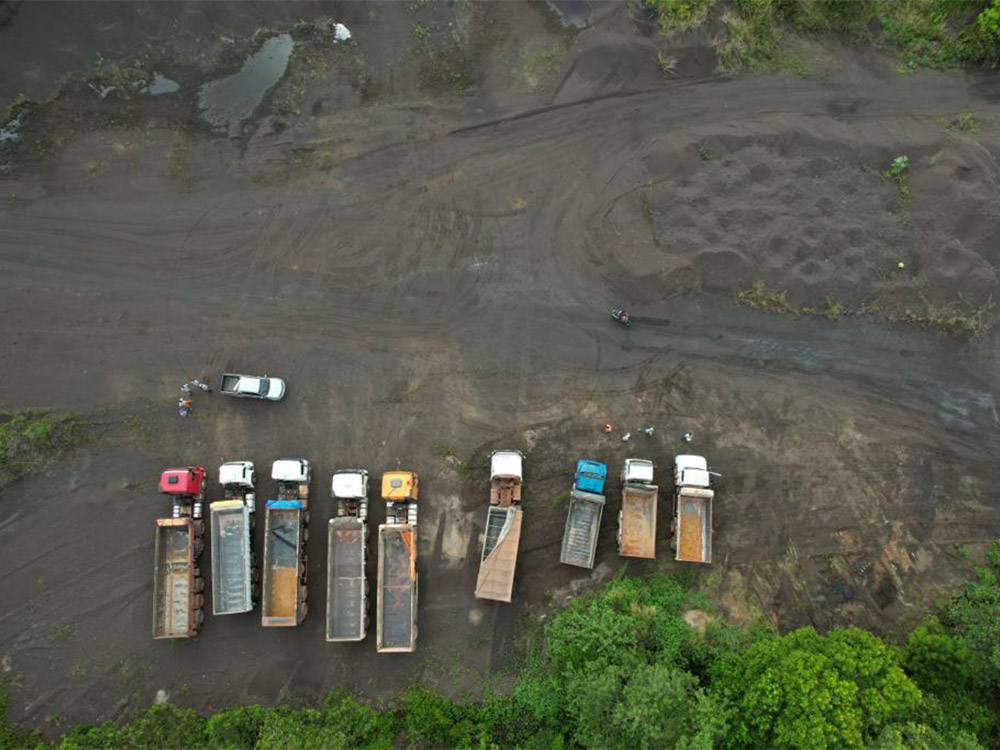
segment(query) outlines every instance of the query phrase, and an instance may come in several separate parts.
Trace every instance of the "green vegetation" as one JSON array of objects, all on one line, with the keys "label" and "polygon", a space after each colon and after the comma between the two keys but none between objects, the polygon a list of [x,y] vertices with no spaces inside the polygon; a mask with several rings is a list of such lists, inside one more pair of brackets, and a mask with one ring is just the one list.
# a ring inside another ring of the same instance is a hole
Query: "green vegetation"
[{"label": "green vegetation", "polygon": [[[801,73],[806,69],[795,57],[787,53],[789,40],[797,33],[839,32],[896,52],[900,57],[900,71],[905,72],[921,67],[943,68],[971,64],[995,64],[1000,58],[1000,0],[988,3],[983,0],[734,0],[720,5],[726,8],[721,17],[724,31],[715,41],[717,58],[722,67],[756,70],[794,69]],[[701,25],[708,17],[717,0],[659,0],[655,3],[661,32],[667,35]]]},{"label": "green vegetation", "polygon": [[993,306],[991,300],[980,306],[974,306],[966,303],[961,297],[957,300],[940,306],[923,299],[924,308],[907,308],[889,314],[890,319],[897,322],[903,322],[921,326],[937,328],[950,333],[973,336],[985,333],[989,327],[987,316]]},{"label": "green vegetation", "polygon": [[79,422],[75,416],[57,416],[44,412],[28,409],[16,412],[0,412],[0,487],[39,468],[50,458],[59,454],[76,444],[79,438]]},{"label": "green vegetation", "polygon": [[956,120],[947,125],[947,130],[956,131],[969,134],[974,134],[979,132],[979,124],[975,119],[972,113],[968,111],[962,111],[958,116]]},{"label": "green vegetation", "polygon": [[[857,628],[836,629],[824,636],[807,627],[779,636],[760,624],[745,628],[732,627],[709,615],[703,631],[690,627],[682,615],[689,607],[707,608],[706,597],[677,577],[622,578],[607,584],[601,592],[576,599],[530,638],[511,695],[496,695],[488,685],[482,700],[451,700],[420,685],[409,688],[394,703],[380,708],[363,705],[342,691],[332,691],[321,708],[243,706],[225,709],[207,718],[171,704],[153,706],[127,723],[75,727],[55,746],[63,749],[176,747],[195,748],[583,747],[686,748],[790,747],[821,748],[996,748],[1000,735],[996,708],[1000,694],[1000,540],[986,552],[991,567],[978,569],[976,578],[919,625],[897,647]],[[5,721],[0,722],[0,749],[42,744]]]},{"label": "green vegetation", "polygon": [[884,179],[889,180],[895,183],[901,196],[905,198],[911,196],[911,191],[907,174],[909,166],[909,157],[904,155],[893,159],[888,169],[883,171],[882,175]]},{"label": "green vegetation", "polygon": [[[989,329],[988,313],[993,309],[992,299],[979,306],[969,305],[961,296],[954,302],[938,305],[924,299],[922,308],[909,307],[883,311],[875,301],[849,309],[832,296],[828,294],[821,306],[797,306],[789,303],[786,290],[769,290],[764,281],[756,281],[748,287],[737,290],[733,298],[736,304],[771,313],[824,317],[832,319],[881,312],[890,321],[935,328],[948,333],[964,336],[979,336]],[[896,271],[889,273],[889,278],[895,278]]]},{"label": "green vegetation", "polygon": [[666,35],[686,31],[694,27],[699,26],[706,20],[709,10],[716,4],[716,0],[653,0],[652,4],[656,10],[658,23],[662,33]]}]

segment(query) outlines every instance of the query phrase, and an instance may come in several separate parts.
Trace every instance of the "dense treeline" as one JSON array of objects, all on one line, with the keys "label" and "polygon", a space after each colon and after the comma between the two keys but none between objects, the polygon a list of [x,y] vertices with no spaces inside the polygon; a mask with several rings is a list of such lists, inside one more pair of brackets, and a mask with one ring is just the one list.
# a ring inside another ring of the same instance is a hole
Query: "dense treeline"
[{"label": "dense treeline", "polygon": [[[128,723],[77,727],[62,738],[58,748],[325,748],[415,746],[438,747],[627,747],[631,748],[792,747],[968,748],[995,747],[1000,743],[997,708],[1000,698],[1000,540],[988,551],[989,564],[934,616],[925,620],[898,646],[856,628],[838,629],[824,636],[807,627],[780,637],[764,627],[738,628],[710,618],[703,633],[690,627],[682,615],[690,606],[706,606],[702,596],[666,576],[621,579],[559,611],[539,633],[525,655],[516,687],[509,696],[487,692],[483,700],[454,702],[418,686],[409,689],[395,704],[378,709],[361,704],[343,692],[330,693],[321,709],[234,707],[205,718],[192,711],[169,704],[154,706]],[[0,748],[42,744],[5,722],[0,728]]]}]

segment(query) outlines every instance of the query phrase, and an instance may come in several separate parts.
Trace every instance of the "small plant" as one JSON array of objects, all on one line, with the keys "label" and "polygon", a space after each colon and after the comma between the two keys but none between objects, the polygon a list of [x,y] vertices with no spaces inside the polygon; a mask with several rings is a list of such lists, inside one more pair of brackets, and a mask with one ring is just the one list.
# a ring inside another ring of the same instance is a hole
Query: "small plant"
[{"label": "small plant", "polygon": [[417,41],[422,44],[425,43],[431,31],[421,23],[418,23],[413,26],[413,34]]},{"label": "small plant", "polygon": [[699,156],[702,161],[707,161],[712,159],[713,155],[711,151],[710,151],[705,144],[700,144],[699,149]]},{"label": "small plant", "polygon": [[665,75],[672,75],[675,71],[678,61],[678,57],[663,54],[662,52],[658,52],[658,64],[661,72]]},{"label": "small plant", "polygon": [[958,115],[957,119],[948,125],[948,130],[955,130],[963,133],[974,134],[979,132],[979,124],[976,120],[971,112],[967,111],[963,111]]},{"label": "small plant", "polygon": [[891,163],[889,168],[882,173],[883,178],[895,182],[899,191],[900,195],[906,198],[910,196],[911,191],[908,179],[908,172],[910,161],[908,156],[902,155],[895,158]]},{"label": "small plant", "polygon": [[756,281],[749,287],[738,291],[735,296],[735,303],[761,310],[780,313],[796,313],[795,309],[788,303],[786,291],[771,292],[767,289],[764,281]]},{"label": "small plant", "polygon": [[652,180],[648,180],[645,184],[641,193],[641,199],[643,215],[647,223],[651,225],[655,224],[655,209],[652,198]]}]

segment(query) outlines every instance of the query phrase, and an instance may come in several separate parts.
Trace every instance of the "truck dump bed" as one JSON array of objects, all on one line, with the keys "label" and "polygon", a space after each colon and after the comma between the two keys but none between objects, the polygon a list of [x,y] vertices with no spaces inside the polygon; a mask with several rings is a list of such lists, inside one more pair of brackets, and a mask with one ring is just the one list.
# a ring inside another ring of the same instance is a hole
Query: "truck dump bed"
[{"label": "truck dump bed", "polygon": [[253,610],[250,537],[249,532],[250,521],[249,512],[242,500],[227,500],[211,503],[212,588],[213,614],[218,615],[243,613]]},{"label": "truck dump bed", "polygon": [[330,519],[328,526],[328,575],[326,641],[359,641],[365,638],[367,626],[367,583],[365,577],[365,523],[357,517],[340,517]]},{"label": "truck dump bed", "polygon": [[262,608],[262,626],[293,626],[298,624],[299,588],[302,533],[301,520],[302,509],[299,501],[269,501],[266,507],[266,522],[264,556]]},{"label": "truck dump bed", "polygon": [[154,639],[193,637],[196,633],[196,594],[194,590],[195,568],[194,556],[195,534],[193,521],[186,518],[156,520],[154,564],[154,577],[153,598],[154,602],[153,635]]},{"label": "truck dump bed", "polygon": [[676,560],[681,561],[703,563],[711,563],[712,510],[713,490],[685,487],[678,492],[676,499],[677,508],[676,551]]},{"label": "truck dump bed", "polygon": [[511,601],[513,584],[521,531],[523,512],[519,507],[499,507],[492,504],[488,509],[486,530],[480,568],[474,595],[478,598],[507,602]]},{"label": "truck dump bed", "polygon": [[593,568],[600,523],[605,501],[604,496],[578,490],[574,490],[571,496],[560,557],[561,563],[587,568]]},{"label": "truck dump bed", "polygon": [[654,486],[625,485],[623,489],[619,534],[619,553],[623,556],[651,559],[655,558],[656,524],[658,488]]},{"label": "truck dump bed", "polygon": [[380,525],[378,545],[379,567],[378,571],[377,648],[378,652],[411,652],[415,650],[416,634],[417,581],[416,560],[416,536],[414,527],[408,524]]}]

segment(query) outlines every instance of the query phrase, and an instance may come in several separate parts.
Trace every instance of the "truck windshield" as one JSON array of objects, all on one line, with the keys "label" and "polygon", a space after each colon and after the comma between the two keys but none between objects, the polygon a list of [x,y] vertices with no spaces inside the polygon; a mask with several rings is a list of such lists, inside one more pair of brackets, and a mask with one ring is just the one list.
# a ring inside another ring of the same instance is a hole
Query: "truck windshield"
[{"label": "truck windshield", "polygon": [[261,378],[259,382],[259,395],[264,396],[268,395],[270,382],[268,378]]},{"label": "truck windshield", "polygon": [[603,476],[592,472],[588,472],[584,471],[582,475],[587,478],[590,478],[600,480],[604,478]]}]

